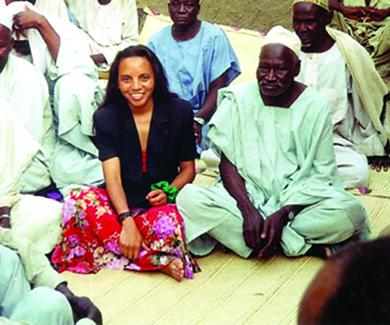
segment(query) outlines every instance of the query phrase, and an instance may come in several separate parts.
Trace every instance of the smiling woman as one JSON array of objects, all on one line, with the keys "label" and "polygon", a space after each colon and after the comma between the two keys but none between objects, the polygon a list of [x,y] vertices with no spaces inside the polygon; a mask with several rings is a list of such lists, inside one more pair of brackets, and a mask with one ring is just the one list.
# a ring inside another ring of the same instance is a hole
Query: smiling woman
[{"label": "smiling woman", "polygon": [[197,267],[188,252],[185,242],[182,217],[178,212],[174,203],[177,192],[185,185],[194,179],[195,140],[192,129],[193,114],[189,104],[168,91],[168,84],[162,67],[156,56],[145,46],[132,46],[118,53],[112,65],[105,100],[94,116],[95,137],[94,142],[97,146],[105,177],[106,188],[90,188],[72,191],[66,200],[63,215],[63,238],[53,254],[52,261],[61,271],[68,270],[81,273],[95,272],[104,267],[142,271],[159,270],[180,281],[184,278],[191,278]]}]

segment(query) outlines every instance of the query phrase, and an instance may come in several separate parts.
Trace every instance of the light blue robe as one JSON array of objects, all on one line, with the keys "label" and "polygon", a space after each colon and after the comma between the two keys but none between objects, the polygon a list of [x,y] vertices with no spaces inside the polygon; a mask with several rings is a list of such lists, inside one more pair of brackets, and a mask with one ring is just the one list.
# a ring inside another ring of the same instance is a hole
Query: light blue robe
[{"label": "light blue robe", "polygon": [[218,27],[212,24],[203,21],[197,35],[190,40],[179,42],[174,39],[172,35],[172,26],[166,27],[151,37],[148,43],[148,47],[157,55],[165,70],[169,83],[170,90],[178,94],[180,98],[189,101],[195,111],[199,110],[203,104],[208,94],[208,90],[211,83],[227,71],[227,84],[229,84],[241,73],[238,60],[228,39],[224,32]]}]

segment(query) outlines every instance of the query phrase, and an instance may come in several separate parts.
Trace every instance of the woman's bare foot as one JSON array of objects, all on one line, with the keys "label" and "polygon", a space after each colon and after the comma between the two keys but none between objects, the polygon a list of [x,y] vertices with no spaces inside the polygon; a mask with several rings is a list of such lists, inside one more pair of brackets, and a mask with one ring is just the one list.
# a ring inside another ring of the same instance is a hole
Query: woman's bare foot
[{"label": "woman's bare foot", "polygon": [[182,260],[178,258],[175,258],[165,267],[161,269],[161,272],[170,276],[179,282],[181,282],[183,280],[184,276],[184,265]]}]

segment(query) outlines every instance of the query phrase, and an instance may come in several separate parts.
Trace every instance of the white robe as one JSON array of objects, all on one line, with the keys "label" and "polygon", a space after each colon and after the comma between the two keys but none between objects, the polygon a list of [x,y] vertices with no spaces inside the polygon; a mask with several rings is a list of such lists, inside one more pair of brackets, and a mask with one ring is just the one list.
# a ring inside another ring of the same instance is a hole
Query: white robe
[{"label": "white robe", "polygon": [[60,224],[61,214],[61,204],[55,201],[41,197],[20,194],[21,177],[27,168],[31,165],[40,149],[39,143],[32,138],[15,116],[8,102],[0,98],[0,207],[6,206],[11,208],[11,230],[17,236],[24,237],[36,244],[37,249],[42,253],[49,253],[54,247],[57,242],[61,232]]},{"label": "white robe", "polygon": [[332,111],[333,133],[333,139],[335,148],[337,164],[345,187],[350,188],[368,185],[368,164],[366,156],[379,155],[383,155],[384,151],[382,142],[375,128],[368,115],[365,111],[360,99],[354,82],[347,67],[341,52],[336,43],[328,51],[321,53],[301,53],[301,70],[297,80],[298,80],[317,89],[329,102]]},{"label": "white robe", "polygon": [[[92,117],[102,97],[101,91],[97,86],[97,72],[88,52],[88,44],[84,43],[79,29],[69,22],[53,17],[45,16],[60,37],[60,44],[57,59],[53,59],[44,40],[36,29],[28,29],[27,35],[31,50],[33,64],[45,75],[49,83],[54,84],[54,114],[58,139],[50,168],[52,178],[60,189],[82,185],[97,185],[103,183],[103,176],[100,162],[97,156],[97,150],[89,138],[92,134]],[[14,2],[7,6],[9,16],[14,15],[24,10],[27,5],[32,10],[38,11],[35,7],[26,2]]]},{"label": "white robe", "polygon": [[118,52],[131,45],[138,44],[138,17],[136,4],[136,0],[114,0],[106,5],[101,5],[95,0],[67,0],[68,7],[75,18],[80,29],[85,33],[85,37],[90,49],[90,54],[103,54],[109,66],[113,61]]}]

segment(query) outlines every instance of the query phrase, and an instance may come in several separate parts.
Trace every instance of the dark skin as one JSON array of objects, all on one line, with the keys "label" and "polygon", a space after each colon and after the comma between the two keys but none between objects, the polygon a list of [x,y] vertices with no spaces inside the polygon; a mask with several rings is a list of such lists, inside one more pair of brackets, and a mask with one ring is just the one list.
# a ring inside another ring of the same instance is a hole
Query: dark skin
[{"label": "dark skin", "polygon": [[296,3],[293,8],[293,27],[296,33],[301,40],[302,44],[302,51],[308,53],[321,53],[330,49],[333,45],[334,41],[326,31],[326,27],[330,22],[332,17],[331,13],[318,6],[311,3]]},{"label": "dark skin", "polygon": [[[331,17],[331,13],[311,3],[296,3],[293,8],[293,27],[302,42],[302,51],[308,53],[321,53],[326,51],[332,47],[334,43],[334,41],[326,31],[326,26],[330,23]],[[378,171],[378,172],[382,170],[387,171],[390,166],[389,147],[387,147],[386,156],[378,156],[368,157],[368,160],[371,166],[371,169]]]},{"label": "dark skin", "polygon": [[[246,189],[244,179],[239,173],[236,167],[222,154],[219,168],[222,181],[227,191],[236,201],[239,209],[243,217],[243,233],[245,242],[247,246],[253,249],[258,256],[264,258],[276,253],[275,248],[279,248],[281,235],[284,227],[289,220],[288,217],[289,212],[298,213],[305,207],[301,206],[288,205],[283,207],[266,218],[263,217],[260,212],[252,203]],[[302,84],[294,81],[294,77],[299,73],[299,60],[292,51],[280,44],[271,44],[263,47],[260,58],[261,62],[258,69],[257,74],[260,94],[263,100],[266,105],[282,107],[288,109],[299,96],[306,87]]]},{"label": "dark skin", "polygon": [[[201,26],[201,22],[198,18],[200,7],[199,0],[171,0],[168,5],[170,16],[173,22],[172,35],[176,41],[186,41],[195,37],[198,33]],[[202,118],[206,121],[209,121],[216,109],[217,95],[219,89],[225,87],[227,83],[226,73],[224,73],[212,82],[209,87],[207,96],[201,108],[195,115]],[[200,144],[202,139],[202,126],[194,121],[194,132],[197,144]]]},{"label": "dark skin", "polygon": [[14,25],[17,31],[24,34],[27,29],[33,28],[37,30],[40,34],[45,42],[52,57],[55,62],[57,60],[60,43],[60,37],[50,24],[45,17],[41,15],[36,12],[26,8],[24,11],[14,16]]},{"label": "dark skin", "polygon": [[[9,229],[10,227],[11,229],[11,223],[10,218],[4,217],[0,219],[0,227]],[[10,216],[11,208],[7,206],[4,206],[0,207],[0,216],[2,215],[6,215]]]},{"label": "dark skin", "polygon": [[13,41],[11,35],[11,31],[6,27],[0,24],[0,73],[2,72],[8,60],[9,54],[12,49],[13,45]]},{"label": "dark skin", "polygon": [[352,20],[363,21],[363,20],[370,21],[376,21],[380,22],[390,16],[390,8],[382,9],[371,7],[369,5],[365,6],[356,6],[352,7],[346,6],[343,3],[336,0],[329,0],[329,8],[339,12],[345,17]]}]

